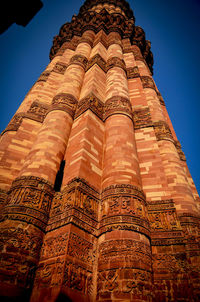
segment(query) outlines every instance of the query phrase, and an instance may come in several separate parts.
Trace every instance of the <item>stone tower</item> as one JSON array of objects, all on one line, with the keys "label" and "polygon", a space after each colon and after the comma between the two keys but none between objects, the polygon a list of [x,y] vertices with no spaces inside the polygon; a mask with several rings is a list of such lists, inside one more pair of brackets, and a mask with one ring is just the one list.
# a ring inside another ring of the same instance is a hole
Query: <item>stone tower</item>
[{"label": "stone tower", "polygon": [[171,301],[200,301],[199,275],[200,271],[199,230],[199,198],[187,166],[186,161],[167,112],[164,101],[156,86],[152,77],[153,56],[150,50],[150,42],[145,40],[145,34],[142,28],[135,25],[134,14],[125,0],[86,0],[77,16],[73,16],[71,22],[63,25],[54,40],[50,55],[51,61],[32,88],[7,127],[2,133],[0,146],[1,218],[0,226],[1,238],[0,250],[1,254],[0,297],[8,297],[6,301],[52,302],[57,301],[154,301],[158,302]]}]

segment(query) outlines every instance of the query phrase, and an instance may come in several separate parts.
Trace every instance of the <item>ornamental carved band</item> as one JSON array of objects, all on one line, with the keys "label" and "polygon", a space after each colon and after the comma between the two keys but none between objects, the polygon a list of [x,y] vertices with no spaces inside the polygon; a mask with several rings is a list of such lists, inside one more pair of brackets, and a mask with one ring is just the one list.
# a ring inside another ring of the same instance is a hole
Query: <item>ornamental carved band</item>
[{"label": "ornamental carved band", "polygon": [[53,197],[54,191],[51,184],[47,181],[41,178],[32,176],[25,176],[18,178],[13,182],[8,198],[8,202],[7,206],[3,209],[3,217],[8,216],[9,219],[20,220],[26,221],[42,229],[46,226],[48,220],[51,203]]},{"label": "ornamental carved band", "polygon": [[70,94],[61,93],[57,95],[53,98],[52,104],[48,112],[50,112],[54,110],[60,110],[66,112],[73,118],[74,116],[77,104],[77,101],[74,97],[74,96]]},{"label": "ornamental carved band", "polygon": [[132,108],[130,102],[130,100],[123,97],[115,97],[115,96],[107,100],[104,106],[104,120],[105,120],[110,116],[116,114],[122,114],[126,115],[132,119]]},{"label": "ornamental carved band", "polygon": [[135,130],[147,127],[152,127],[153,125],[153,123],[151,117],[150,111],[148,107],[138,110],[136,110],[133,112],[133,116],[134,126]]},{"label": "ornamental carved band", "polygon": [[17,115],[16,113],[8,125],[5,129],[6,130],[2,131],[1,135],[3,135],[5,132],[10,131],[17,131],[19,128],[23,120],[23,113],[18,113]]},{"label": "ornamental carved band", "polygon": [[126,66],[124,60],[120,59],[117,57],[113,57],[109,59],[108,58],[107,65],[107,70],[108,72],[111,68],[115,67],[118,67],[122,69],[126,72]]},{"label": "ornamental carved band", "polygon": [[148,216],[152,231],[166,231],[181,230],[180,225],[176,212],[175,206],[173,200],[165,200],[161,201],[158,201],[152,202],[148,204]]},{"label": "ornamental carved band", "polygon": [[159,122],[154,122],[154,128],[156,137],[158,141],[161,140],[169,140],[173,142],[174,142],[172,134],[170,129],[167,123],[163,121],[157,121]]},{"label": "ornamental carved band", "polygon": [[148,76],[141,76],[141,80],[142,82],[143,88],[150,88],[156,90],[156,88],[154,82],[152,78]]},{"label": "ornamental carved band", "polygon": [[183,151],[182,152],[182,148],[181,145],[179,141],[174,141],[175,146],[177,150],[179,157],[182,161],[186,161],[186,157]]},{"label": "ornamental carved band", "polygon": [[88,60],[85,56],[81,55],[75,55],[70,59],[69,66],[75,64],[81,66],[85,71],[88,63]]},{"label": "ornamental carved band", "polygon": [[87,71],[93,66],[96,64],[106,73],[107,72],[107,68],[106,61],[98,54],[97,54],[91,58],[88,62],[86,70]]},{"label": "ornamental carved band", "polygon": [[37,100],[35,100],[31,105],[28,111],[24,114],[24,118],[28,118],[42,123],[43,122],[45,117],[48,110],[48,106],[44,104],[43,104]]},{"label": "ornamental carved band", "polygon": [[75,117],[76,118],[89,109],[94,113],[102,120],[103,120],[104,106],[104,104],[92,93],[85,98],[79,101],[76,112]]},{"label": "ornamental carved band", "polygon": [[48,110],[48,106],[44,104],[43,104],[37,100],[36,100],[34,101],[33,101],[30,107],[27,112],[23,112],[15,114],[11,121],[6,128],[2,133],[3,134],[8,131],[17,131],[21,125],[23,121],[24,118],[27,118],[41,123],[43,122]]},{"label": "ornamental carved band", "polygon": [[[89,30],[93,30],[96,34],[100,31],[103,30],[107,36],[110,33],[116,37],[114,38],[109,38],[107,42],[105,38],[102,45],[108,46],[114,43],[121,45],[121,42],[118,36],[120,35],[122,40],[124,38],[129,38],[132,44],[138,46],[141,52],[136,58],[143,61],[147,63],[152,73],[153,60],[153,56],[150,49],[150,42],[145,40],[145,34],[143,30],[139,27],[135,25],[135,21],[133,16],[133,12],[127,10],[127,15],[123,15],[119,13],[109,13],[106,9],[102,9],[99,13],[93,11],[89,11],[81,8],[78,16],[73,16],[71,23],[64,24],[60,30],[60,33],[54,39],[50,54],[50,59],[52,59],[59,51],[63,44],[75,37],[81,37],[83,33]],[[85,38],[82,38],[84,42],[91,44],[91,41],[84,41]],[[131,17],[128,17],[131,13]]]},{"label": "ornamental carved band", "polygon": [[0,233],[1,243],[1,247],[2,251],[0,260],[3,265],[3,269],[0,267],[1,280],[3,280],[8,286],[12,285],[29,289],[32,289],[33,284],[34,280],[35,272],[39,258],[40,251],[42,243],[43,232],[33,227],[27,227],[21,222],[17,225],[10,226],[9,230],[6,228],[1,228]]},{"label": "ornamental carved band", "polygon": [[127,78],[129,79],[136,78],[140,77],[139,70],[137,66],[129,68],[127,68]]},{"label": "ornamental carved band", "polygon": [[145,197],[143,191],[137,187],[132,185],[124,184],[121,185],[112,185],[105,189],[102,193],[101,221],[100,222],[100,234],[111,231],[116,229],[121,230],[130,230],[142,233],[150,237],[149,229],[149,225],[147,217],[147,213]]},{"label": "ornamental carved band", "polygon": [[64,63],[58,62],[54,67],[52,71],[63,75],[65,72],[67,68],[67,67]]},{"label": "ornamental carved band", "polygon": [[4,190],[0,189],[0,208],[3,203],[4,205],[5,200],[6,202],[7,196],[7,192]]},{"label": "ornamental carved band", "polygon": [[46,82],[50,74],[50,72],[48,71],[46,71],[42,73],[37,81],[38,82],[42,81],[40,82]]},{"label": "ornamental carved band", "polygon": [[100,194],[91,186],[83,179],[76,178],[71,181],[68,184],[64,189],[62,193],[56,193],[54,198],[52,204],[49,221],[47,229],[49,231],[67,224],[72,223],[82,229],[92,234],[97,235],[97,228],[98,224],[97,219],[98,211],[100,200]]},{"label": "ornamental carved band", "polygon": [[79,41],[78,40],[78,44],[82,43],[86,43],[90,45],[91,49],[93,46],[93,41],[88,37],[81,37]]},{"label": "ornamental carved band", "polygon": [[63,191],[63,203],[68,207],[73,207],[82,211],[82,212],[95,219],[97,219],[98,208],[99,200],[99,192],[98,192],[93,188],[85,181],[82,179],[77,179],[79,178],[72,180]]}]

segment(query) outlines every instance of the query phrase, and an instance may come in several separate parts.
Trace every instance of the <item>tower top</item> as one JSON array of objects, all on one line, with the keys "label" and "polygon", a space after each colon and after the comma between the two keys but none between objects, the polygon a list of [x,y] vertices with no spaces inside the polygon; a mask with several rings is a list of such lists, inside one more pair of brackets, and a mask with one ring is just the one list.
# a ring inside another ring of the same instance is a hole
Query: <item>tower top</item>
[{"label": "tower top", "polygon": [[112,5],[116,7],[119,7],[125,14],[128,18],[134,18],[133,12],[128,2],[124,0],[90,0],[86,0],[83,5],[82,5],[80,9],[80,13],[86,12],[92,8],[98,5],[107,4]]},{"label": "tower top", "polygon": [[135,19],[132,11],[127,1],[123,0],[86,0],[83,5],[82,5],[78,14],[73,16],[71,22],[67,22],[62,26],[58,35],[54,37],[53,44],[50,53],[50,59],[57,55],[59,50],[64,43],[67,42],[71,43],[71,47],[73,47],[72,39],[74,36],[81,37],[86,30],[91,30],[97,33],[102,29],[107,35],[112,32],[116,32],[120,34],[121,39],[129,39],[132,45],[134,44],[139,47],[144,58],[151,72],[153,72],[153,56],[151,50],[151,45],[150,41],[146,40],[144,30],[140,27],[135,25]]}]

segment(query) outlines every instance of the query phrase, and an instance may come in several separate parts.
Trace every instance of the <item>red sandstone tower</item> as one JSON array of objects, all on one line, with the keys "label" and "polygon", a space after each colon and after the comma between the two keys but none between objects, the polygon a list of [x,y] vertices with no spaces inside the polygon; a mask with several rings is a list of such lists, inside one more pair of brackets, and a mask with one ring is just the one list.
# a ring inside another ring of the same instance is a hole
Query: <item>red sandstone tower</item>
[{"label": "red sandstone tower", "polygon": [[0,152],[1,189],[0,196],[2,210],[0,227],[1,237],[1,262],[0,297],[8,297],[6,301],[20,301],[43,302],[66,301],[200,301],[200,291],[199,276],[200,271],[199,230],[199,198],[187,166],[184,156],[168,115],[164,101],[153,80],[152,75],[153,58],[150,49],[150,42],[145,40],[144,30],[136,25],[134,16],[127,2],[123,0],[86,0],[77,16],[73,16],[72,21],[63,25],[54,40],[50,55],[51,61],[28,94],[1,137]]}]

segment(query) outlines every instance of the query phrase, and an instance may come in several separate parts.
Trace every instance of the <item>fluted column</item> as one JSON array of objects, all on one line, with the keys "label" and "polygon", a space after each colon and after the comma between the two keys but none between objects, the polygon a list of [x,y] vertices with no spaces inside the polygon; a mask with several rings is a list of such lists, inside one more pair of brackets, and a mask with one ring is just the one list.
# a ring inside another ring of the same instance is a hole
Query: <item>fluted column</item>
[{"label": "fluted column", "polygon": [[[13,183],[10,192],[8,205],[4,209],[3,215],[4,221],[0,224],[3,231],[4,248],[2,254],[3,259],[7,257],[8,261],[14,261],[16,270],[13,270],[13,276],[9,286],[13,288],[13,292],[19,287],[19,283],[22,277],[20,271],[22,265],[23,265],[24,282],[32,272],[37,264],[43,237],[47,222],[52,199],[54,191],[53,190],[54,183],[60,163],[63,158],[71,129],[74,114],[83,79],[84,72],[84,68],[87,63],[87,58],[92,47],[83,41],[83,43],[79,43],[77,47],[74,55],[71,59],[63,77],[63,81],[54,98],[45,118],[36,140],[31,150],[26,158],[18,178]],[[23,243],[16,243],[16,248],[12,249],[10,248],[13,236],[24,242],[26,253],[19,257],[21,250],[17,247],[23,245]],[[21,293],[15,293],[20,296],[26,290],[33,285],[21,282]],[[24,241],[33,241],[34,247],[33,252],[31,245]],[[1,287],[3,292],[7,286],[6,280]],[[73,80],[73,89],[71,84]],[[21,237],[17,236],[21,233]],[[30,237],[34,239],[26,239]]]},{"label": "fluted column", "polygon": [[[165,188],[165,192],[170,195],[170,199],[166,196],[162,195],[162,203],[159,196],[156,202],[155,199],[149,204],[149,217],[152,229],[152,248],[153,264],[155,293],[156,301],[164,298],[163,289],[169,294],[173,296],[175,300],[183,296],[188,297],[195,295],[192,291],[198,287],[198,276],[192,274],[190,279],[190,273],[195,270],[195,263],[190,244],[188,246],[188,251],[187,253],[183,244],[186,238],[184,233],[186,233],[189,239],[191,232],[189,231],[191,223],[196,223],[194,218],[197,213],[197,204],[194,199],[190,185],[182,162],[184,156],[165,107],[164,101],[158,91],[151,75],[146,65],[142,60],[138,60],[137,63],[144,92],[146,96],[147,103],[150,113],[153,130],[159,155],[167,183],[168,190]],[[142,57],[138,47],[134,46],[135,59]],[[173,274],[176,271],[177,284],[174,286]],[[146,189],[145,185],[143,190],[147,191],[148,200],[151,200],[151,195]],[[170,242],[165,239],[170,232]],[[196,249],[196,259],[199,254],[198,249]],[[170,224],[165,222],[170,219]],[[196,246],[196,238],[193,245]],[[179,256],[182,260],[180,265]],[[177,246],[175,251],[174,244]],[[164,185],[164,181],[160,182]],[[177,271],[177,266],[180,269]]]},{"label": "fluted column", "polygon": [[[90,256],[92,252],[94,239],[92,235],[85,233],[84,228],[81,230],[69,222],[73,216],[70,210],[73,206],[78,206],[79,211],[82,209],[87,215],[91,215],[93,219],[97,212],[97,204],[95,199],[92,209],[88,204],[90,200],[86,194],[93,193],[95,197],[98,196],[98,192],[90,188],[87,183],[75,179],[63,192],[56,193],[53,200],[52,205],[47,233],[44,239],[32,294],[31,301],[36,302],[43,301],[43,297],[51,296],[51,301],[55,301],[61,289],[66,292],[66,295],[75,299],[81,300],[83,295],[89,296],[91,293],[86,291],[86,285],[91,277],[92,269],[92,261],[88,255],[84,255],[82,248],[84,244]],[[62,85],[58,90],[52,104],[52,112],[61,112],[68,117],[70,112],[74,115],[79,98],[84,79],[86,66],[89,58],[95,33],[91,31],[85,31],[82,36],[66,71]],[[81,262],[85,262],[81,277],[85,280],[83,293],[82,291],[74,297],[73,292],[69,287],[70,281],[67,274],[72,274],[75,269],[79,264],[77,254],[81,256]],[[59,243],[64,247],[62,253],[55,249],[52,253],[47,245],[52,242],[58,238]],[[64,157],[66,151],[69,147],[71,139],[69,139],[69,144],[61,154],[66,161],[64,172],[63,186],[65,187],[65,175],[69,173],[68,157]],[[76,121],[73,121],[73,127],[71,131],[71,123],[67,138],[71,137]],[[50,278],[45,279],[45,270],[51,270]],[[66,125],[59,125],[65,132]],[[59,212],[57,213],[55,209],[59,204]],[[61,122],[59,117],[55,120],[59,123]],[[74,148],[80,148],[79,142]],[[59,229],[55,226],[59,220]],[[75,245],[77,245],[77,253],[75,250]],[[69,154],[70,157],[74,151]],[[85,186],[87,189],[85,193]],[[78,214],[72,213],[76,216]]]},{"label": "fluted column", "polygon": [[[146,213],[146,206],[145,197],[141,188],[141,181],[133,128],[132,111],[129,95],[126,71],[121,45],[121,39],[118,33],[110,33],[108,37],[109,41],[108,56],[107,64],[108,68],[107,75],[107,84],[105,110],[105,131],[104,154],[102,182],[102,201],[100,221],[99,253],[98,270],[97,300],[102,301],[106,299],[114,301],[118,299],[144,301],[148,300],[149,290],[151,286],[151,256],[148,223]],[[136,285],[141,283],[141,290]],[[143,277],[141,281],[141,273]]]}]

